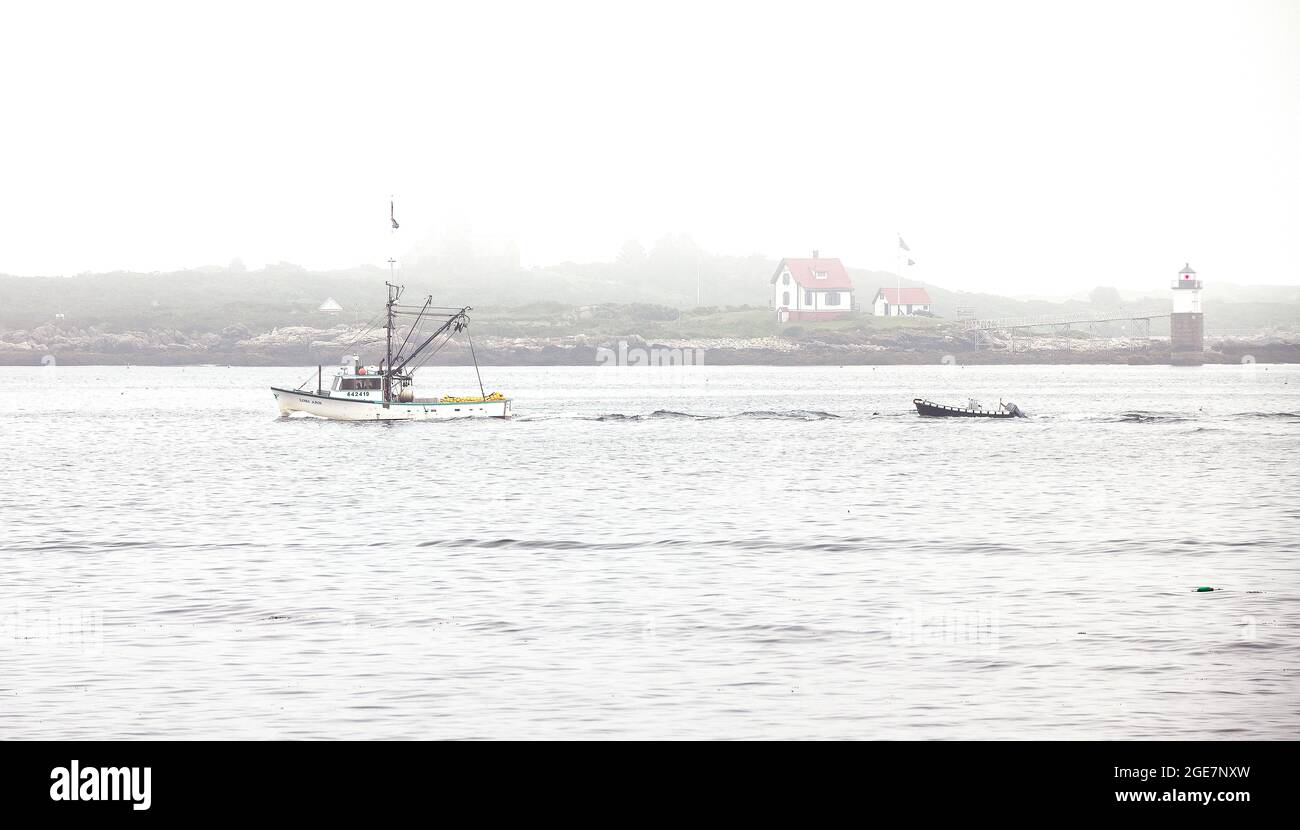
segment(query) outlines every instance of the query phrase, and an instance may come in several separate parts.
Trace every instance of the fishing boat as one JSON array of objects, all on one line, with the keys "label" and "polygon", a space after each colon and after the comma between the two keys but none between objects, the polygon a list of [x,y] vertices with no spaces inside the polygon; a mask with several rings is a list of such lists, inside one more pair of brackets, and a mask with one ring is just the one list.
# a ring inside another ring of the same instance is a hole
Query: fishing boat
[{"label": "fishing boat", "polygon": [[[326,387],[322,365],[315,372],[316,389],[309,389],[310,377],[296,388],[271,388],[281,415],[288,416],[298,413],[329,419],[352,421],[437,420],[471,417],[510,417],[511,400],[497,392],[486,394],[471,338],[469,344],[480,392],[479,396],[460,396],[420,397],[416,392],[415,372],[457,334],[468,332],[470,307],[434,307],[430,295],[422,305],[404,305],[400,301],[405,287],[387,281],[388,297],[386,305],[386,349],[384,360],[377,365],[363,365],[358,355],[345,356]],[[403,329],[407,329],[401,343],[394,350],[394,342]],[[413,318],[408,327],[398,322],[403,318]]]},{"label": "fishing boat", "polygon": [[918,398],[913,401],[919,415],[934,417],[1014,418],[1027,416],[1016,404],[1009,402],[1004,403],[1000,401],[996,409],[987,409],[975,399],[969,399],[967,407],[960,407],[941,404]]}]

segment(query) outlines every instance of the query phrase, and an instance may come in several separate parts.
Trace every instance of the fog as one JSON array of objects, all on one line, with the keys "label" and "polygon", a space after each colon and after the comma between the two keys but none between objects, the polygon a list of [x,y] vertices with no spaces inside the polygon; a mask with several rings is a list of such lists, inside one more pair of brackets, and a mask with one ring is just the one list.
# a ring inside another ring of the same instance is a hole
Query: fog
[{"label": "fog", "polygon": [[[912,276],[954,289],[1063,295],[1100,284],[1136,289],[1161,286],[1188,260],[1208,280],[1278,284],[1300,281],[1300,5],[1292,2],[1206,3],[226,3],[8,3],[0,14],[0,104],[3,108],[0,274],[59,274],[120,269],[165,270],[242,260],[250,266],[284,260],[319,269],[378,262],[447,231],[516,243],[523,266],[614,258],[629,238],[648,246],[667,233],[688,233],[705,249],[723,254],[805,255],[813,248],[861,269],[894,270],[900,231],[918,264]],[[390,193],[402,228],[395,237],[387,230]]]}]

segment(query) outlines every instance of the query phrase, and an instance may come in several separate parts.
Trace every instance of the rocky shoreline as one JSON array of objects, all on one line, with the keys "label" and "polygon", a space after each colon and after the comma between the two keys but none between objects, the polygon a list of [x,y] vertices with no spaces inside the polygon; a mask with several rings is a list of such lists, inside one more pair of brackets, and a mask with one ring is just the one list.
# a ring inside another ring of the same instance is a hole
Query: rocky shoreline
[{"label": "rocky shoreline", "polygon": [[[1013,342],[998,333],[941,327],[861,334],[831,331],[805,332],[796,337],[648,339],[637,334],[514,338],[481,336],[474,340],[478,361],[485,365],[574,366],[616,364],[639,365],[887,365],[952,363],[971,364],[1155,364],[1171,362],[1168,341],[1129,338],[1058,337],[1018,338]],[[242,326],[231,326],[219,332],[191,334],[172,329],[114,332],[47,325],[30,331],[0,332],[0,365],[202,365],[207,364],[261,366],[334,364],[344,353],[359,353],[372,361],[383,349],[383,335],[342,325],[331,328],[285,327],[255,334]],[[1300,363],[1300,336],[1275,334],[1246,337],[1207,337],[1205,363]],[[454,340],[432,361],[432,365],[462,365],[472,362],[467,344]]]}]

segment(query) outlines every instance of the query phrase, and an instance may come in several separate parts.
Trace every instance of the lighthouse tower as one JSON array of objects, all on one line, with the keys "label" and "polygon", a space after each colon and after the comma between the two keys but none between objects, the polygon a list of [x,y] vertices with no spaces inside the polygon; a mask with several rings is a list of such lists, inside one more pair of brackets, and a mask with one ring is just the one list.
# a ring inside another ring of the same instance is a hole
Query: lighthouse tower
[{"label": "lighthouse tower", "polygon": [[1204,327],[1201,300],[1202,282],[1190,265],[1185,265],[1172,285],[1171,342],[1171,355],[1176,362],[1201,362],[1204,348]]}]

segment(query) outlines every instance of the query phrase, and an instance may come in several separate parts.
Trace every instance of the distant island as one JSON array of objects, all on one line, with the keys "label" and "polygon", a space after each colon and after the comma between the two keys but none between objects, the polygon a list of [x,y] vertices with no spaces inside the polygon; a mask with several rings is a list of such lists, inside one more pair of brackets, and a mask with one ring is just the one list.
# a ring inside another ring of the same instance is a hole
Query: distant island
[{"label": "distant island", "polygon": [[[934,316],[873,317],[869,303],[876,289],[896,284],[895,275],[850,268],[859,310],[839,320],[778,322],[769,300],[769,282],[777,259],[710,256],[672,239],[649,252],[627,246],[618,261],[522,270],[512,261],[434,260],[405,267],[398,275],[412,297],[433,293],[437,303],[474,306],[472,331],[480,362],[501,365],[595,365],[601,349],[660,349],[670,363],[673,350],[695,349],[711,364],[812,365],[938,363],[1157,363],[1168,359],[1167,332],[1156,323],[1142,330],[1117,324],[1018,335],[1012,344],[1004,332],[974,330],[957,316],[999,318],[1120,313],[1169,303],[1157,280],[1150,293],[1125,296],[1112,288],[1098,287],[1087,296],[1060,302],[951,291],[926,283]],[[380,310],[388,270],[374,267],[314,273],[285,262],[252,272],[234,264],[169,273],[115,273],[52,277],[0,276],[0,365],[152,364],[308,365],[336,363],[347,348],[374,360],[382,346],[382,329],[366,330]],[[1300,362],[1300,287],[1243,287],[1210,282],[1205,293],[1206,362]],[[459,363],[470,359],[463,348],[438,355],[438,362]]]}]

